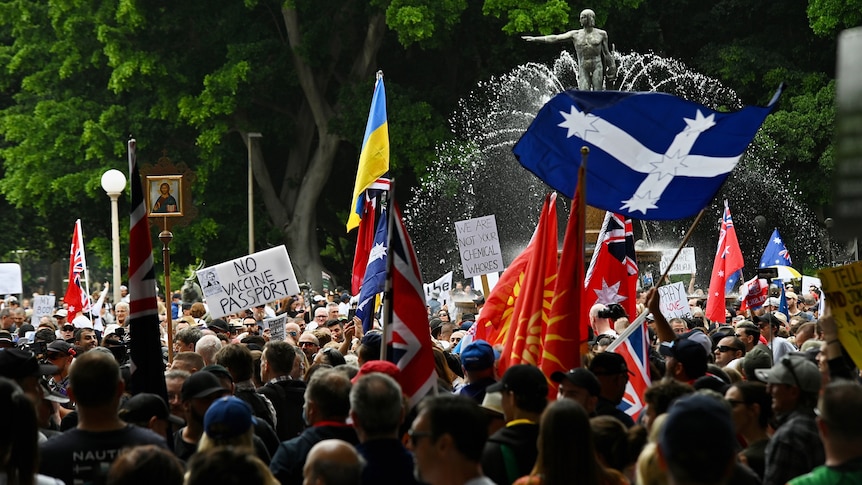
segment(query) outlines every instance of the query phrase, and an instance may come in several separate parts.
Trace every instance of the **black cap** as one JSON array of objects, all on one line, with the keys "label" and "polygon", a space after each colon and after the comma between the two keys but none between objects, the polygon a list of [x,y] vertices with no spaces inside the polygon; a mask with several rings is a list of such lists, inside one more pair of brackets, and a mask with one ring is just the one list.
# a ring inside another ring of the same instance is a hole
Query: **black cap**
[{"label": "black cap", "polygon": [[47,345],[47,352],[53,352],[60,353],[68,355],[75,355],[76,353],[73,346],[67,342],[60,340],[55,340]]},{"label": "black cap", "polygon": [[217,364],[210,364],[201,369],[201,371],[210,373],[219,378],[226,378],[233,382],[233,377],[227,368],[221,365]]},{"label": "black cap", "polygon": [[551,380],[556,383],[560,383],[565,380],[576,386],[584,388],[593,396],[598,396],[600,393],[601,387],[600,383],[594,374],[589,370],[582,368],[574,368],[565,373],[558,371],[554,372],[551,376]]},{"label": "black cap", "polygon": [[40,364],[34,354],[30,351],[14,348],[8,348],[0,351],[0,376],[6,377],[15,380],[33,376],[50,375],[57,373],[59,369],[55,365]]},{"label": "black cap", "polygon": [[486,392],[492,392],[511,391],[518,395],[539,397],[548,395],[548,387],[546,378],[539,368],[531,365],[519,364],[508,368],[500,381],[487,387]]},{"label": "black cap", "polygon": [[763,315],[759,316],[755,315],[753,319],[754,323],[767,323],[774,327],[781,327],[781,321],[770,312],[768,312]]},{"label": "black cap", "polygon": [[595,376],[606,375],[613,375],[625,373],[630,373],[630,372],[623,357],[619,354],[612,352],[602,352],[597,354],[596,354],[590,363],[589,369]]},{"label": "black cap", "polygon": [[140,393],[131,397],[120,407],[119,416],[122,420],[132,423],[147,423],[153,417],[169,421],[173,424],[180,426],[186,423],[180,418],[170,414],[168,407],[163,398],[156,394],[148,393]]},{"label": "black cap", "polygon": [[225,333],[229,333],[230,331],[228,323],[222,319],[214,319],[208,324],[208,328],[212,330],[217,330]]},{"label": "black cap", "polygon": [[187,401],[191,399],[207,397],[217,393],[223,394],[228,392],[221,384],[216,375],[210,372],[198,371],[191,375],[183,384],[181,393],[183,401]]}]

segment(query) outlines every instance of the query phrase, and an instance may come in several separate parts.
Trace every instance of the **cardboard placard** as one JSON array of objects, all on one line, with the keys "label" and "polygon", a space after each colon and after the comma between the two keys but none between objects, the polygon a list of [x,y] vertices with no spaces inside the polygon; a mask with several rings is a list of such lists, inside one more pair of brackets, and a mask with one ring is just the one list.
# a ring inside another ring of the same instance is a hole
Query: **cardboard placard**
[{"label": "cardboard placard", "polygon": [[262,320],[265,325],[265,328],[269,328],[270,332],[270,341],[281,341],[285,340],[285,334],[286,314]]},{"label": "cardboard placard", "polygon": [[197,271],[198,281],[205,295],[212,318],[219,318],[243,310],[281,299],[299,293],[299,287],[286,248],[282,245]]},{"label": "cardboard placard", "polygon": [[826,268],[818,272],[827,301],[838,328],[838,338],[857,366],[862,367],[862,261],[834,268]]},{"label": "cardboard placard", "polygon": [[[669,275],[683,274],[690,275],[696,273],[696,264],[695,251],[693,247],[686,247],[681,250],[679,255],[670,269]],[[660,264],[660,271],[663,275],[668,265],[676,252],[676,249],[662,250],[662,256]]]},{"label": "cardboard placard", "polygon": [[692,314],[688,302],[687,294],[685,286],[681,281],[673,284],[658,287],[660,299],[660,309],[663,316],[668,320],[675,318],[682,317],[691,318]]},{"label": "cardboard placard", "polygon": [[23,292],[22,283],[22,274],[20,265],[16,263],[0,263],[0,298],[6,295],[20,294]]},{"label": "cardboard placard", "polygon": [[51,316],[53,315],[56,298],[54,295],[34,295],[31,302],[33,310],[31,321],[31,323],[34,327],[38,327],[39,322],[42,316]]},{"label": "cardboard placard", "polygon": [[489,273],[502,271],[504,267],[497,229],[495,215],[480,217],[456,222],[455,225],[460,257],[465,278],[469,278]]}]

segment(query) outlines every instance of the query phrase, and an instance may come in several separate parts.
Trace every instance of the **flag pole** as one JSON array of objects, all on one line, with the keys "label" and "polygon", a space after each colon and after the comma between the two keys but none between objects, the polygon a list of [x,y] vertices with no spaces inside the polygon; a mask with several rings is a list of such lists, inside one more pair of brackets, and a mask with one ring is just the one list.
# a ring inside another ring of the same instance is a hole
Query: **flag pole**
[{"label": "flag pole", "polygon": [[706,210],[705,206],[698,214],[689,229],[673,256],[670,260],[664,272],[658,280],[659,282],[664,281],[677,258],[688,242],[692,235],[694,230],[702,218]]},{"label": "flag pole", "polygon": [[83,235],[82,223],[77,225],[76,231],[77,229],[79,232],[78,237],[80,242],[84,265],[84,286],[87,300],[86,303],[89,309],[88,313],[91,327],[93,326],[92,304],[89,287],[89,276],[88,265],[86,264],[85,247]]},{"label": "flag pole", "polygon": [[391,325],[393,317],[392,292],[392,279],[393,259],[391,253],[391,246],[394,228],[394,214],[392,200],[394,199],[395,181],[393,177],[390,181],[389,192],[380,194],[383,199],[381,206],[386,205],[387,225],[387,246],[386,277],[383,298],[383,305],[381,315],[381,323],[382,329],[380,355],[381,360],[387,360],[387,333],[391,331]]}]

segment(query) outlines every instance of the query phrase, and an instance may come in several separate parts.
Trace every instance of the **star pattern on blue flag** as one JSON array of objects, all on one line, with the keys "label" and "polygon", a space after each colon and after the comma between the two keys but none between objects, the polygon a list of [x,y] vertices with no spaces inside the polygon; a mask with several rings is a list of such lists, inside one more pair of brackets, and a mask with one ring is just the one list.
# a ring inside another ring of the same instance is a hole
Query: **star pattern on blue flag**
[{"label": "star pattern on blue flag", "polygon": [[792,265],[792,260],[789,252],[777,228],[776,228],[772,234],[760,260],[759,267],[762,268],[770,266],[788,266]]}]

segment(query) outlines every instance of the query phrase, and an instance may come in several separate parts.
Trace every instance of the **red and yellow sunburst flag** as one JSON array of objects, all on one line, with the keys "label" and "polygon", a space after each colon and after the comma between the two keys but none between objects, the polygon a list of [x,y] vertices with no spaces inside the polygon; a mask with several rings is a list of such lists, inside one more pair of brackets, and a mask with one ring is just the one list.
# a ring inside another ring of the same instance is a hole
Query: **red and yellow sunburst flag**
[{"label": "red and yellow sunburst flag", "polygon": [[[575,192],[564,240],[548,323],[542,334],[542,353],[540,366],[547,379],[556,371],[565,372],[580,365],[581,358],[580,345],[588,340],[588,323],[582,320],[582,310],[584,271],[585,200],[583,177],[585,168],[583,162],[579,170],[578,183]],[[556,385],[549,385],[549,396],[556,396]]]},{"label": "red and yellow sunburst flag", "polygon": [[534,238],[535,250],[525,269],[520,294],[514,304],[512,320],[503,342],[503,349],[497,370],[502,374],[510,365],[523,364],[539,365],[541,357],[541,340],[542,332],[548,321],[557,273],[557,245],[558,229],[556,211],[556,192],[546,196]]},{"label": "red and yellow sunburst flag", "polygon": [[501,344],[511,324],[514,307],[514,303],[520,294],[521,286],[523,282],[525,269],[535,250],[535,240],[528,245],[504,271],[488,296],[477,320],[474,340],[485,340],[493,346]]}]

